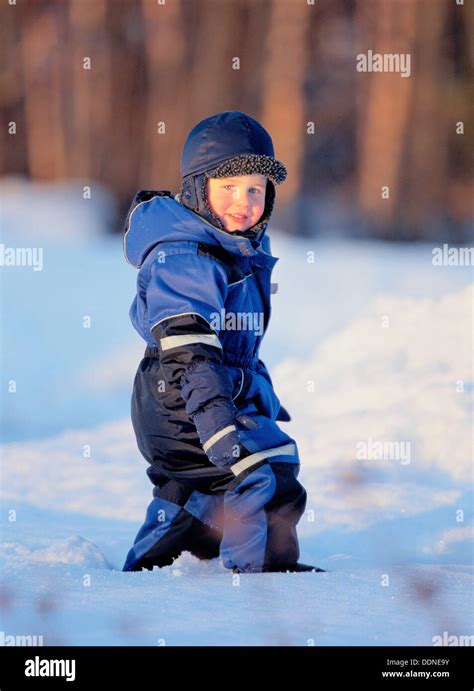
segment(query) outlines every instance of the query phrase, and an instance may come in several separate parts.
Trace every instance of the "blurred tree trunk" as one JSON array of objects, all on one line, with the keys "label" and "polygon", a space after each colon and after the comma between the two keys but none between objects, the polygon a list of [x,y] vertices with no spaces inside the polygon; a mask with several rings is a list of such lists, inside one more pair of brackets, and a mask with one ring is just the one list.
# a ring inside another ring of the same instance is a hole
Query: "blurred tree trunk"
[{"label": "blurred tree trunk", "polygon": [[24,136],[28,159],[28,174],[36,180],[65,178],[68,173],[66,157],[66,134],[64,128],[63,105],[63,73],[62,62],[64,47],[62,29],[65,23],[64,14],[57,5],[41,5],[29,7],[23,18],[21,29],[21,47],[25,120],[26,132],[18,136]]},{"label": "blurred tree trunk", "polygon": [[[462,52],[464,58],[463,65],[465,69],[459,69],[459,65],[455,66],[451,60],[446,74],[446,79],[442,81],[443,98],[450,107],[446,109],[446,116],[449,120],[451,168],[451,177],[447,194],[446,205],[456,225],[465,228],[461,242],[472,243],[470,223],[473,215],[474,183],[474,133],[472,125],[472,102],[474,102],[474,3],[464,4],[460,16],[458,45],[453,45],[451,50],[459,49],[459,44],[465,48]],[[460,121],[464,123],[464,134],[458,134],[454,128],[454,124]],[[469,223],[463,223],[467,218]]]},{"label": "blurred tree trunk", "polygon": [[[222,2],[222,0],[203,0],[199,5],[199,14],[193,27],[195,34],[194,50],[185,85],[188,107],[188,116],[191,116],[191,126],[203,118],[218,112],[232,109],[231,103],[239,101],[239,91],[242,87],[241,80],[246,68],[246,63],[250,58],[245,50],[235,50],[236,46],[243,47],[238,38],[242,33],[242,2]],[[232,60],[235,56],[240,59],[240,69],[233,69]],[[194,0],[186,0],[184,4],[187,12]]]},{"label": "blurred tree trunk", "polygon": [[[0,66],[0,92],[1,96],[2,124],[0,128],[0,175],[5,175],[24,172],[28,166],[26,140],[27,136],[23,105],[23,87],[21,37],[21,27],[16,18],[16,8],[4,4],[0,9],[0,49],[1,53]],[[17,134],[10,134],[8,130],[10,122],[15,122]]]},{"label": "blurred tree trunk", "polygon": [[278,193],[282,201],[291,202],[295,200],[300,190],[306,137],[306,124],[304,120],[304,105],[302,86],[307,68],[307,55],[306,42],[311,13],[314,9],[304,2],[296,3],[286,0],[272,0],[268,21],[269,27],[265,39],[265,57],[262,80],[263,97],[262,110],[262,122],[273,138],[276,146],[276,156],[286,165],[289,174],[287,180]]},{"label": "blurred tree trunk", "polygon": [[[361,73],[356,80],[360,89],[358,96],[359,201],[361,209],[372,223],[375,234],[384,237],[398,234],[416,239],[428,236],[431,216],[440,213],[448,186],[448,151],[449,124],[437,105],[443,101],[440,76],[444,70],[441,42],[447,7],[447,0],[439,0],[435,2],[403,0],[396,3],[386,0],[371,4],[359,0],[357,22],[360,33],[358,50],[366,54],[368,49],[380,54],[409,53],[411,58],[411,75],[405,79],[396,73]],[[381,198],[382,186],[389,186],[390,199]],[[397,223],[406,225],[405,231],[397,230]]]},{"label": "blurred tree trunk", "polygon": [[[124,208],[128,208],[132,196],[136,190],[149,184],[142,171],[142,160],[144,136],[144,123],[146,96],[148,89],[146,55],[144,47],[144,30],[140,0],[108,0],[106,23],[111,66],[110,83],[107,88],[110,115],[106,130],[102,133],[104,153],[101,168],[104,180],[111,181],[114,191],[123,202]],[[96,98],[101,98],[101,94],[97,93]]]},{"label": "blurred tree trunk", "polygon": [[[69,70],[64,70],[68,76],[68,96],[65,117],[68,134],[69,174],[72,178],[88,179],[92,175],[100,178],[102,169],[102,161],[105,149],[104,134],[110,126],[112,118],[111,77],[110,53],[106,33],[106,0],[69,0],[69,33],[68,37],[71,47],[71,59],[68,63]],[[90,58],[90,69],[84,69],[84,61]]]},{"label": "blurred tree trunk", "polygon": [[444,54],[440,49],[448,9],[446,0],[438,0],[434,3],[425,1],[417,4],[417,51],[414,57],[414,83],[412,116],[406,142],[407,152],[405,170],[402,171],[402,201],[400,210],[413,227],[413,234],[418,240],[429,237],[432,223],[442,214],[447,202],[447,192],[449,184],[449,137],[455,123],[449,121],[448,109],[438,107],[444,100],[442,91],[443,81],[439,76],[445,73]]},{"label": "blurred tree trunk", "polygon": [[[185,51],[183,8],[181,2],[172,2],[160,6],[153,0],[142,0],[142,6],[148,87],[143,108],[143,125],[140,131],[141,141],[141,177],[153,189],[173,188],[180,160],[176,156],[176,152],[180,150],[186,116],[186,81],[187,67],[185,60]],[[160,134],[158,127],[160,122],[164,124],[165,132]]]},{"label": "blurred tree trunk", "polygon": [[[367,3],[367,0],[358,0],[356,22],[358,29],[357,54],[362,53],[366,54],[369,49],[376,53],[410,53],[412,76],[403,79],[399,73],[367,72],[358,73],[356,80],[358,111],[358,192],[360,209],[373,222],[375,232],[383,235],[388,227],[395,223],[401,201],[401,180],[404,173],[402,163],[405,157],[404,145],[408,133],[414,97],[414,73],[418,68],[415,54],[416,24],[416,3],[404,0],[395,3],[389,0]],[[390,195],[387,200],[382,198],[380,189],[388,185]]]}]

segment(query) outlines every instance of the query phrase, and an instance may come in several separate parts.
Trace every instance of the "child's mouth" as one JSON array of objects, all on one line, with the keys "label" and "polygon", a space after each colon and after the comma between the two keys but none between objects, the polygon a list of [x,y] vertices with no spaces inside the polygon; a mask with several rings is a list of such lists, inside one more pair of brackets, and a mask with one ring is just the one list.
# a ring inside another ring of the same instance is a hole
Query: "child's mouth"
[{"label": "child's mouth", "polygon": [[229,214],[230,217],[235,221],[239,223],[240,223],[244,222],[247,218],[247,216],[244,216],[236,214]]}]

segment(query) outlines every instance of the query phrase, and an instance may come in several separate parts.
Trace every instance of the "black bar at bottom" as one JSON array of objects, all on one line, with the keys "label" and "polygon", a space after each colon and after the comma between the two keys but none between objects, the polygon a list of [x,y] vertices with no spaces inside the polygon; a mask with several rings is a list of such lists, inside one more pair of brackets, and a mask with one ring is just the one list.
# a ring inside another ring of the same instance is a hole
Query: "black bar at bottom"
[{"label": "black bar at bottom", "polygon": [[48,688],[90,689],[97,684],[123,684],[128,681],[133,683],[133,688],[158,688],[158,684],[182,687],[183,683],[197,684],[224,690],[231,686],[241,688],[262,684],[264,688],[289,685],[289,691],[297,691],[304,688],[310,691],[332,684],[337,685],[348,683],[374,684],[376,689],[389,685],[401,685],[409,681],[411,685],[429,688],[432,684],[448,689],[473,690],[472,647],[269,647],[265,646],[187,647],[183,646],[153,647],[61,647],[45,646],[41,647],[0,647],[0,691],[14,691],[37,687]]}]

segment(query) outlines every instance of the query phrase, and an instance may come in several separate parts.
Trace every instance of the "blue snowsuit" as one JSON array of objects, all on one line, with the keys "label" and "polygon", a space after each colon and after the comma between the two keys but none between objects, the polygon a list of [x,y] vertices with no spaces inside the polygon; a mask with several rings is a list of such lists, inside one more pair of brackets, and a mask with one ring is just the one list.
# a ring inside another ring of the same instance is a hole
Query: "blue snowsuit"
[{"label": "blue snowsuit", "polygon": [[[148,345],[136,373],[131,403],[131,417],[139,449],[149,465],[147,473],[155,488],[144,522],[125,561],[124,572],[167,565],[185,549],[202,559],[220,556],[225,567],[259,572],[268,566],[298,562],[299,552],[296,526],[306,507],[306,491],[297,479],[300,467],[297,445],[280,427],[277,421],[290,419],[275,393],[269,373],[258,354],[270,317],[271,273],[278,259],[272,256],[265,226],[252,239],[220,230],[182,204],[168,192],[139,191],[127,215],[124,252],[128,262],[138,269],[137,294],[129,311],[132,324]],[[261,315],[260,328],[255,328],[255,315]],[[232,455],[226,450],[232,440]]]}]

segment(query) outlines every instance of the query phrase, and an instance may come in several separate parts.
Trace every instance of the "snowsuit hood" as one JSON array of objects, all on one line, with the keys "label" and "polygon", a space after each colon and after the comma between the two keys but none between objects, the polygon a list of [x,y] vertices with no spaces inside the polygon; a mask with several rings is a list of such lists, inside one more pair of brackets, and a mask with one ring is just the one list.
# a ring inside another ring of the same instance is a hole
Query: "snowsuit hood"
[{"label": "snowsuit hood", "polygon": [[[270,242],[264,226],[256,233],[242,232],[236,231],[232,233],[216,228],[199,215],[183,205],[167,191],[154,191],[140,190],[135,197],[126,218],[124,240],[124,255],[128,262],[136,268],[140,268],[148,255],[158,243],[188,241],[200,242],[222,247],[232,254],[250,256],[256,255],[260,252],[270,256]],[[279,258],[273,258],[275,263]]]}]

